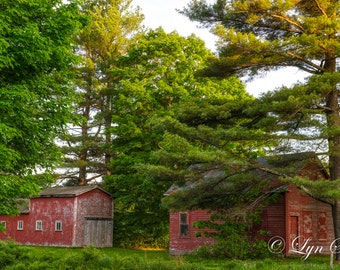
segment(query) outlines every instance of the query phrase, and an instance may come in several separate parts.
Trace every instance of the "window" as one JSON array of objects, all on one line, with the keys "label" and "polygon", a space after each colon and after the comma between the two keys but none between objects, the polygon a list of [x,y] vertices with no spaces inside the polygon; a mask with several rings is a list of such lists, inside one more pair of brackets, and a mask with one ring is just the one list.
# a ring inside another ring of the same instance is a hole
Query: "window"
[{"label": "window", "polygon": [[59,220],[55,222],[55,231],[62,231],[62,221],[59,221]]},{"label": "window", "polygon": [[42,231],[42,221],[41,220],[37,220],[36,223],[36,231]]},{"label": "window", "polygon": [[17,224],[17,230],[23,230],[23,221],[21,220],[19,220]]},{"label": "window", "polygon": [[186,213],[179,213],[180,225],[180,236],[188,236],[189,234],[189,229],[188,218],[188,214]]},{"label": "window", "polygon": [[0,225],[1,229],[6,229],[6,221],[0,221]]}]

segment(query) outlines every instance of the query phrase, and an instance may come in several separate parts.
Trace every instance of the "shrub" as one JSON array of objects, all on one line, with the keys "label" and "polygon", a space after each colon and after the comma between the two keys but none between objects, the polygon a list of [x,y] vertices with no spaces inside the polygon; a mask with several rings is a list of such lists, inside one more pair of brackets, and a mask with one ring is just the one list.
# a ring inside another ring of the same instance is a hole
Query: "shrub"
[{"label": "shrub", "polygon": [[242,259],[256,259],[268,257],[269,255],[266,243],[262,240],[258,240],[250,241],[245,237],[241,235],[235,234],[231,234],[230,236],[224,239],[220,239],[216,244],[212,245],[205,245],[197,249],[194,253],[197,256],[203,258],[215,258]]},{"label": "shrub", "polygon": [[0,269],[4,269],[8,266],[13,264],[17,261],[23,260],[27,259],[28,255],[27,248],[13,241],[3,242],[5,241],[0,241]]}]

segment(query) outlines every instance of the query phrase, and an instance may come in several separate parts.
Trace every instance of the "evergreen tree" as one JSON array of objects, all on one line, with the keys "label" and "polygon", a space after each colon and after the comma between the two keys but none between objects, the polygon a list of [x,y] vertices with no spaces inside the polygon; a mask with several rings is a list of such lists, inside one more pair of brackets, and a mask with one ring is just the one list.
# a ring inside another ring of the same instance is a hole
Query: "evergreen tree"
[{"label": "evergreen tree", "polygon": [[[40,185],[44,187],[51,178],[46,178],[60,158],[60,152],[54,142],[62,127],[68,122],[73,111],[72,102],[74,97],[73,86],[74,73],[71,67],[77,63],[77,59],[73,53],[74,45],[73,38],[78,32],[82,19],[76,4],[72,0],[65,4],[58,0],[24,0],[20,1],[0,0],[0,7],[0,131],[1,135],[0,144],[1,151],[0,179],[1,187],[0,202],[0,214],[13,214],[16,210],[16,198],[25,198],[37,192]],[[45,176],[40,174],[41,170],[46,172]]]},{"label": "evergreen tree", "polygon": [[[150,31],[138,39],[138,42],[129,49],[127,55],[119,59],[112,71],[112,76],[120,78],[120,82],[116,86],[113,108],[113,133],[115,137],[112,141],[112,149],[111,176],[105,178],[106,187],[112,192],[115,199],[115,234],[120,244],[131,245],[165,246],[168,233],[167,210],[160,205],[164,193],[173,182],[172,179],[161,179],[154,177],[147,173],[151,167],[155,169],[157,175],[161,174],[158,164],[160,161],[151,153],[163,146],[159,144],[164,135],[163,125],[168,120],[173,119],[173,108],[183,100],[194,98],[200,99],[210,95],[222,103],[221,99],[226,88],[233,87],[235,94],[240,93],[234,101],[245,94],[244,86],[236,79],[227,80],[223,82],[207,79],[198,80],[194,74],[205,65],[205,60],[212,54],[204,46],[203,42],[195,36],[182,37],[175,33],[166,34],[161,28]],[[171,166],[180,166],[180,160],[176,160]]]},{"label": "evergreen tree", "polygon": [[133,40],[135,35],[142,30],[141,25],[143,18],[138,9],[134,10],[131,7],[132,0],[103,0],[99,1],[93,0],[83,2],[82,10],[90,18],[90,23],[83,29],[77,40],[79,45],[78,52],[83,60],[78,69],[77,92],[78,92],[77,113],[73,124],[69,126],[62,138],[63,145],[62,149],[66,156],[63,171],[60,176],[62,180],[67,180],[67,184],[74,185],[85,185],[89,182],[97,180],[100,182],[103,176],[110,174],[109,163],[111,159],[110,148],[112,137],[111,127],[112,123],[112,114],[111,109],[113,102],[112,97],[117,78],[111,76],[109,70],[114,64],[115,60],[126,53],[127,47]]},{"label": "evergreen tree", "polygon": [[[339,84],[340,80],[338,62],[340,47],[339,33],[340,25],[339,15],[340,7],[340,2],[336,0],[324,0],[310,1],[306,0],[278,1],[261,0],[251,1],[237,0],[233,1],[217,0],[213,4],[209,4],[205,1],[194,0],[181,12],[190,18],[212,28],[215,33],[219,37],[218,48],[218,56],[210,59],[210,67],[205,70],[205,74],[209,76],[226,77],[232,74],[241,75],[253,75],[287,66],[296,67],[313,75],[305,85],[297,85],[290,89],[284,88],[275,92],[264,95],[260,101],[260,106],[253,110],[263,120],[254,122],[258,128],[266,131],[277,138],[294,139],[298,141],[313,140],[315,146],[319,139],[325,139],[327,143],[326,152],[331,179],[335,184],[326,183],[332,188],[340,178],[340,137]],[[339,195],[333,193],[333,215],[335,234],[336,239],[340,237],[340,204]],[[302,144],[296,143],[293,147]]]}]

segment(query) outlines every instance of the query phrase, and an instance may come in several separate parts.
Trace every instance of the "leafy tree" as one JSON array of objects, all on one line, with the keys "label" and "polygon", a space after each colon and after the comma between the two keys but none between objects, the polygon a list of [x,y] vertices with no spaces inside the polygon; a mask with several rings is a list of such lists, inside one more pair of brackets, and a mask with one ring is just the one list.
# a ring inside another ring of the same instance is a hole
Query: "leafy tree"
[{"label": "leafy tree", "polygon": [[[214,80],[206,79],[199,80],[194,76],[196,71],[203,67],[206,59],[211,53],[204,47],[204,43],[195,36],[182,37],[175,33],[166,34],[162,29],[156,29],[148,32],[131,47],[126,56],[120,58],[112,71],[111,75],[121,79],[115,89],[113,109],[113,133],[115,137],[112,141],[112,149],[111,176],[105,178],[105,183],[115,198],[115,206],[116,236],[120,239],[120,243],[130,245],[165,245],[168,233],[167,222],[167,210],[161,206],[161,198],[172,182],[160,181],[147,173],[149,167],[157,167],[158,161],[152,153],[160,147],[159,143],[162,139],[164,129],[161,128],[164,119],[173,119],[173,113],[172,108],[181,101],[191,97],[199,99],[205,96],[213,96],[218,100],[227,86],[234,86],[234,92],[245,93],[244,86],[236,79],[225,80],[224,84]],[[177,161],[171,164],[175,166],[180,165]],[[156,170],[155,175],[161,173]]]},{"label": "leafy tree", "polygon": [[[47,179],[52,180],[47,176],[61,156],[56,146],[54,140],[59,133],[61,128],[69,119],[73,111],[72,102],[74,96],[73,91],[73,71],[71,67],[76,63],[77,59],[73,53],[74,44],[73,39],[82,21],[76,4],[71,1],[67,4],[57,0],[24,0],[20,1],[0,0],[0,7],[0,131],[1,135],[0,144],[1,154],[0,177],[1,189],[0,202],[0,214],[12,214],[16,212],[16,198],[24,198],[35,194],[40,186],[46,185]],[[46,174],[37,175],[41,170],[45,170]]]},{"label": "leafy tree", "polygon": [[[251,1],[237,0],[233,1],[217,0],[211,5],[204,1],[194,0],[181,12],[190,18],[212,28],[216,35],[220,38],[218,44],[218,56],[210,58],[210,66],[203,72],[209,76],[226,77],[232,74],[241,75],[253,75],[282,67],[291,66],[309,72],[312,76],[305,85],[297,85],[290,89],[285,88],[265,95],[260,99],[260,107],[249,108],[248,112],[252,112],[261,117],[261,121],[255,121],[256,126],[277,138],[283,138],[286,143],[288,138],[294,139],[296,148],[297,142],[312,140],[314,144],[312,149],[319,145],[320,139],[325,139],[327,143],[326,153],[328,160],[330,175],[332,181],[340,180],[340,136],[339,88],[340,76],[337,68],[340,49],[339,31],[340,27],[339,15],[340,7],[340,2],[335,0],[323,0],[309,1],[305,0],[281,1],[273,1],[261,0]],[[340,204],[339,195],[332,193],[336,200],[333,204],[333,214],[335,234],[336,239],[340,237]]]},{"label": "leafy tree", "polygon": [[92,0],[83,2],[82,10],[90,19],[90,23],[83,29],[77,39],[79,47],[78,52],[82,58],[82,64],[78,66],[77,91],[79,97],[77,101],[77,112],[74,123],[69,126],[62,138],[63,144],[62,150],[67,156],[61,178],[71,185],[85,185],[90,182],[110,174],[110,170],[107,166],[111,158],[109,147],[111,140],[111,108],[113,101],[111,97],[117,78],[111,76],[108,71],[112,66],[117,58],[126,53],[127,47],[134,40],[134,36],[142,30],[141,23],[143,18],[138,9],[134,10],[131,7],[131,0],[104,0],[98,1]]}]

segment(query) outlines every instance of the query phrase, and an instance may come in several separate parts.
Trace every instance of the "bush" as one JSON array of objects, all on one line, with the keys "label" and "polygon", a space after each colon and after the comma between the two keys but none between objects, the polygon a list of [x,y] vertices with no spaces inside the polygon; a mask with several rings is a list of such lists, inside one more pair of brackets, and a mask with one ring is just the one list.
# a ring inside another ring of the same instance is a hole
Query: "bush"
[{"label": "bush", "polygon": [[28,255],[27,248],[13,241],[3,242],[5,241],[0,241],[0,269],[4,269],[8,266],[13,264],[17,261],[19,261],[24,260],[28,258]]},{"label": "bush", "polygon": [[234,215],[229,216],[228,213],[221,213],[217,212],[212,215],[210,220],[199,221],[195,222],[194,226],[201,230],[205,236],[214,238],[217,244],[204,246],[197,249],[195,253],[198,257],[206,258],[241,259],[239,260],[250,259],[255,259],[266,258],[270,256],[266,243],[262,240],[255,239],[253,231],[255,227],[255,225],[261,222],[260,215],[261,211],[253,211],[255,212],[245,214],[242,216],[237,215],[233,216]]},{"label": "bush", "polygon": [[233,234],[226,239],[220,240],[214,245],[205,245],[197,249],[193,254],[197,256],[203,258],[210,258],[233,259],[238,259],[242,260],[247,259],[257,259],[269,257],[269,253],[265,242],[261,240],[257,240],[253,242],[240,235]]}]

